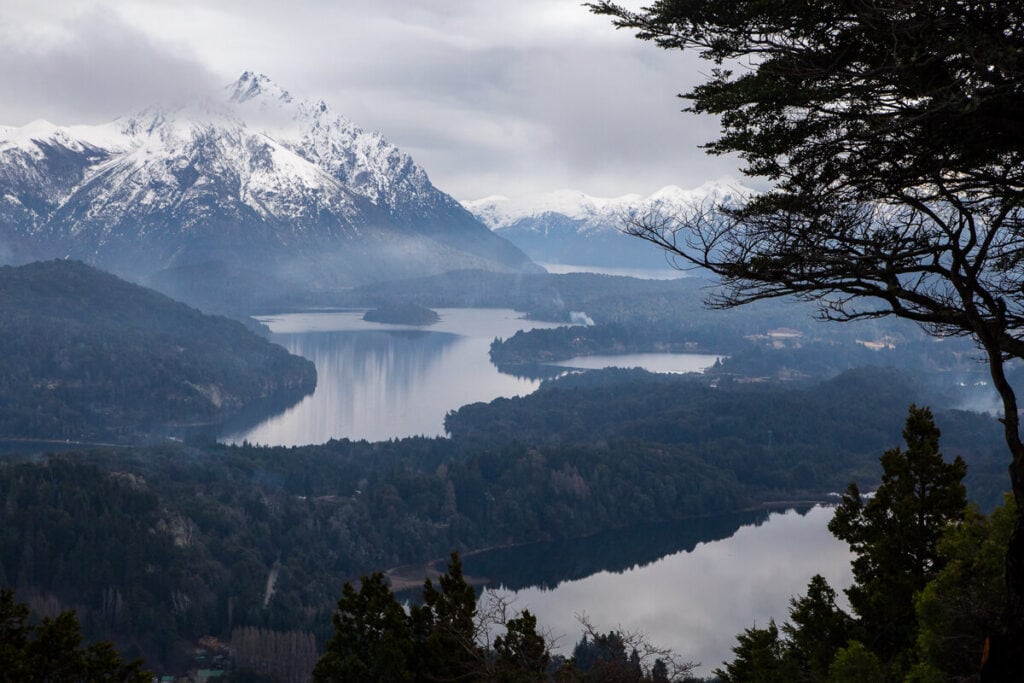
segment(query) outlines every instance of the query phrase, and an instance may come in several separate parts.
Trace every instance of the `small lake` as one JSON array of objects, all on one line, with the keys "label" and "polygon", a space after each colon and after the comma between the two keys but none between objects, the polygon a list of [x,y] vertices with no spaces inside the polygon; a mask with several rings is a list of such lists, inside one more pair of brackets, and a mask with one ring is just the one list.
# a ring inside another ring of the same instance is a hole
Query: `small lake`
[{"label": "small lake", "polygon": [[628,368],[640,367],[651,372],[678,374],[703,372],[725,356],[705,354],[675,353],[643,353],[640,354],[604,355],[582,356],[552,364],[561,367],[576,369],[602,369],[607,367]]},{"label": "small lake", "polygon": [[586,539],[503,549],[464,558],[466,575],[486,577],[500,587],[484,591],[510,601],[515,610],[529,609],[557,640],[558,651],[568,657],[583,633],[576,615],[584,615],[598,631],[643,632],[652,644],[671,649],[683,659],[701,663],[696,675],[707,676],[724,661],[731,660],[736,635],[751,626],[765,627],[772,618],[781,625],[788,617],[790,598],[804,594],[811,576],[821,573],[840,594],[840,605],[848,609],[841,591],[852,583],[849,549],[826,530],[834,508],[819,506],[801,512],[790,510],[783,513],[750,512],[664,525],[617,530]]}]

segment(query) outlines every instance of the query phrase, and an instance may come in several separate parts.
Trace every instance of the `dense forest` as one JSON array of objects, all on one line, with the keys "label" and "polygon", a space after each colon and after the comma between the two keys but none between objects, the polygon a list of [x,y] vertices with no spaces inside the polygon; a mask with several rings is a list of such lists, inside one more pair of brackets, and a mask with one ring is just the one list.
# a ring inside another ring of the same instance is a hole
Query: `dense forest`
[{"label": "dense forest", "polygon": [[368,310],[363,316],[363,320],[376,323],[424,326],[433,324],[441,320],[436,311],[414,303],[407,303],[388,304],[379,308]]},{"label": "dense forest", "polygon": [[[907,448],[893,447],[881,454],[882,482],[869,498],[853,482],[848,486],[828,526],[831,533],[851,547],[853,583],[845,592],[849,606],[841,606],[836,592],[820,574],[811,578],[805,595],[791,597],[788,621],[750,627],[738,635],[733,658],[714,670],[714,681],[721,683],[790,683],[797,681],[840,683],[975,680],[978,662],[988,655],[987,624],[998,617],[1003,575],[998,559],[1012,529],[1013,498],[986,517],[967,504],[963,480],[968,468],[960,457],[945,458],[940,450],[940,432],[929,409],[911,405],[902,434]],[[464,576],[461,560],[454,552],[444,574],[425,582],[420,603],[405,611],[379,572],[362,577],[359,589],[346,582],[333,619],[334,632],[313,672],[314,681],[363,680],[430,680],[676,682],[693,681],[694,664],[636,634],[616,629],[603,634],[581,617],[584,635],[568,657],[552,652],[552,642],[530,611],[518,611],[494,596],[479,601]]]},{"label": "dense forest", "polygon": [[186,428],[217,423],[266,403],[296,400],[315,386],[316,372],[311,362],[291,355],[232,320],[206,315],[163,296],[74,261],[54,261],[0,269],[0,438],[32,438],[124,442],[181,432]]},{"label": "dense forest", "polygon": [[[190,651],[187,644],[207,634],[227,639],[237,627],[314,632],[323,640],[342,582],[370,571],[443,557],[447,552],[590,535],[606,529],[677,520],[756,507],[761,501],[823,496],[853,480],[869,485],[878,480],[877,453],[898,441],[901,413],[916,396],[914,388],[891,372],[865,370],[807,389],[737,384],[714,387],[687,379],[624,371],[602,371],[564,378],[525,398],[468,406],[448,417],[451,439],[410,439],[379,443],[333,441],[321,446],[282,448],[191,444],[89,451],[31,460],[10,458],[0,468],[0,582],[15,587],[36,611],[76,606],[87,636],[115,639],[128,657],[144,656],[151,667],[180,665]],[[970,495],[992,508],[1004,475],[997,423],[978,415],[946,411],[938,416],[950,452],[962,453],[971,466]]]}]

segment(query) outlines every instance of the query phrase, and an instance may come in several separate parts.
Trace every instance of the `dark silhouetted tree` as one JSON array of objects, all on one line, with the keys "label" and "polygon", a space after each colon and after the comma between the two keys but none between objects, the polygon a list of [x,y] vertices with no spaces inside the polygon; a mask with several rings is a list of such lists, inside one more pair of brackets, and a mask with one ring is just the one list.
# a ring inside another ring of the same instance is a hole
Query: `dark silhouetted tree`
[{"label": "dark silhouetted tree", "polygon": [[362,578],[359,592],[347,581],[333,618],[334,632],[313,672],[313,677],[316,682],[365,681],[413,681],[413,673],[410,668],[410,660],[413,654],[413,643],[405,612],[393,595],[382,573],[377,572]]},{"label": "dark silhouetted tree", "polygon": [[716,669],[715,674],[725,683],[746,683],[750,681],[761,683],[788,683],[797,679],[797,665],[787,654],[787,647],[776,624],[772,620],[766,628],[750,627],[737,637],[737,645],[733,648],[734,658],[732,662],[726,663],[724,669]]},{"label": "dark silhouetted tree", "polygon": [[543,679],[551,658],[545,638],[537,632],[537,619],[528,610],[524,610],[519,616],[509,620],[506,625],[506,635],[495,637],[494,648],[497,655],[497,667],[499,680],[528,682]]},{"label": "dark silhouetted tree", "polygon": [[474,590],[466,581],[462,571],[462,564],[458,554],[452,552],[446,573],[439,576],[436,587],[430,579],[425,580],[422,605],[413,608],[410,617],[416,638],[417,666],[427,680],[447,681],[452,680],[467,680],[484,670],[484,654],[477,640],[476,607],[476,596]]},{"label": "dark silhouetted tree", "polygon": [[746,174],[768,178],[773,187],[739,206],[697,207],[688,215],[635,216],[628,231],[663,247],[683,262],[718,273],[726,288],[712,303],[730,307],[765,298],[792,296],[819,301],[824,318],[846,320],[894,315],[919,322],[938,335],[970,335],[985,352],[993,383],[1001,398],[1005,440],[1011,454],[1010,481],[1019,513],[1007,551],[1006,596],[1001,635],[993,641],[992,678],[1024,680],[1024,658],[1000,655],[1024,650],[1024,456],[1017,397],[1004,372],[1006,358],[1024,358],[1024,29],[1024,4],[1017,0],[999,2],[910,0],[777,0],[662,0],[637,12],[603,0],[589,6],[662,48],[692,50],[711,63],[707,78],[685,94],[692,112],[719,116],[723,133],[706,147],[713,154],[738,154],[747,163]]},{"label": "dark silhouetted tree", "polygon": [[944,562],[937,549],[939,539],[949,526],[963,519],[967,496],[962,482],[967,467],[959,456],[951,463],[945,462],[939,450],[939,433],[929,409],[911,406],[903,433],[907,449],[893,448],[881,456],[883,471],[882,482],[872,497],[865,502],[856,484],[851,484],[829,525],[832,534],[848,543],[856,556],[853,562],[854,585],[847,590],[851,605],[860,619],[859,631],[865,636],[863,642],[884,662],[905,671],[910,661],[894,661],[912,653],[917,633],[914,598],[937,573]]},{"label": "dark silhouetted tree", "polygon": [[789,622],[781,627],[788,640],[787,650],[789,657],[794,660],[801,673],[797,680],[812,681],[825,681],[832,662],[838,650],[846,645],[851,635],[853,627],[853,620],[837,606],[835,591],[821,575],[815,575],[809,583],[806,596],[792,599],[789,615]]},{"label": "dark silhouetted tree", "polygon": [[110,642],[101,642],[83,648],[80,626],[74,611],[66,611],[54,618],[44,618],[40,624],[35,626],[29,624],[30,611],[27,606],[15,602],[13,591],[4,588],[0,593],[0,681],[24,683],[99,681],[126,683],[147,683],[152,680],[152,674],[143,670],[140,659],[126,664]]}]

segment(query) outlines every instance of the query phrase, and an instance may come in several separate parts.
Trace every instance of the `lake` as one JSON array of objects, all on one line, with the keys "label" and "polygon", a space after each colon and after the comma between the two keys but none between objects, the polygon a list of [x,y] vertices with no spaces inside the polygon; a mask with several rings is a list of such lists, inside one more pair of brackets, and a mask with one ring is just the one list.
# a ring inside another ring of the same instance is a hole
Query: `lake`
[{"label": "lake", "polygon": [[635,354],[582,356],[552,364],[562,367],[574,369],[601,369],[607,367],[630,368],[639,367],[651,372],[677,374],[702,372],[725,356],[705,354],[673,353],[637,353]]},{"label": "lake", "polygon": [[489,345],[495,336],[508,337],[519,330],[558,325],[521,319],[521,313],[504,309],[438,309],[441,321],[426,328],[363,322],[363,311],[310,312],[259,317],[271,329],[273,341],[314,362],[319,377],[315,392],[293,407],[245,432],[226,435],[224,440],[235,443],[245,440],[266,445],[298,445],[324,442],[334,437],[375,441],[418,435],[435,436],[444,435],[443,421],[446,413],[469,403],[528,394],[537,388],[540,382],[502,374],[489,362]]},{"label": "lake", "polygon": [[[616,530],[587,539],[561,543],[537,544],[465,557],[464,568],[467,575],[486,577],[499,587],[488,588],[482,600],[493,594],[511,602],[516,610],[529,609],[558,641],[558,651],[569,657],[582,632],[577,615],[584,615],[598,631],[643,632],[652,644],[671,649],[683,659],[701,663],[697,673],[706,676],[731,657],[736,635],[751,626],[765,627],[772,618],[781,625],[788,615],[790,598],[804,594],[811,576],[821,573],[838,592],[852,583],[849,549],[826,530],[834,508],[817,506],[809,510],[778,513],[755,512],[693,520],[682,523]],[[847,607],[841,594],[840,605]]]},{"label": "lake", "polygon": [[[646,632],[653,643],[671,648],[685,658],[702,662],[701,674],[706,674],[729,658],[736,634],[753,625],[786,620],[789,598],[802,593],[812,574],[822,573],[838,590],[850,584],[849,553],[826,529],[831,509],[815,508],[802,514],[753,512],[676,523],[614,530],[588,538],[494,550],[464,557],[466,574],[487,579],[495,594],[513,601],[516,609],[530,609],[553,635],[559,636],[558,650],[569,654],[582,633],[574,615],[585,613],[596,628]],[[516,311],[497,309],[437,309],[442,321],[426,328],[369,323],[362,320],[363,310],[292,313],[261,317],[278,344],[315,362],[318,374],[317,391],[288,410],[248,430],[224,436],[224,441],[284,445],[320,443],[332,438],[382,440],[413,435],[444,435],[444,415],[468,403],[527,394],[539,387],[539,381],[502,374],[489,362],[489,345],[495,337],[508,338],[518,330],[557,325],[522,319]],[[563,364],[568,367],[638,367],[667,372],[702,371],[719,356],[691,354],[632,354],[574,359]]]},{"label": "lake", "polygon": [[[508,309],[438,309],[440,323],[426,327],[376,324],[362,320],[363,310],[291,313],[257,318],[271,328],[273,341],[315,363],[319,379],[315,392],[284,412],[242,431],[225,433],[220,440],[230,443],[253,443],[284,446],[323,443],[335,437],[375,441],[419,435],[444,436],[444,415],[466,404],[529,394],[538,389],[540,381],[501,373],[489,360],[489,346],[495,337],[508,338],[520,330],[556,327],[560,324],[522,319],[522,314]],[[601,366],[644,367],[653,371],[681,371],[682,366],[698,370],[713,364],[716,357],[697,354],[636,354],[619,357],[602,357]]]}]

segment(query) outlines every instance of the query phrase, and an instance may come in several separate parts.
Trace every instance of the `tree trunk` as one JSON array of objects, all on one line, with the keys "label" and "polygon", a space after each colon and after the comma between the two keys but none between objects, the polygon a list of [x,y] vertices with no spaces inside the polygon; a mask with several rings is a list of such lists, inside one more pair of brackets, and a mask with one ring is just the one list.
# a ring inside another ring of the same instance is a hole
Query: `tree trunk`
[{"label": "tree trunk", "polygon": [[986,683],[1018,683],[1024,680],[1024,447],[1020,435],[1020,420],[1015,393],[1006,378],[1001,350],[994,345],[984,344],[988,357],[991,377],[1003,403],[1003,416],[1004,436],[1012,457],[1009,473],[1016,506],[1015,525],[1007,549],[1005,564],[1005,597],[1002,623],[987,638],[981,665],[981,680]]}]

